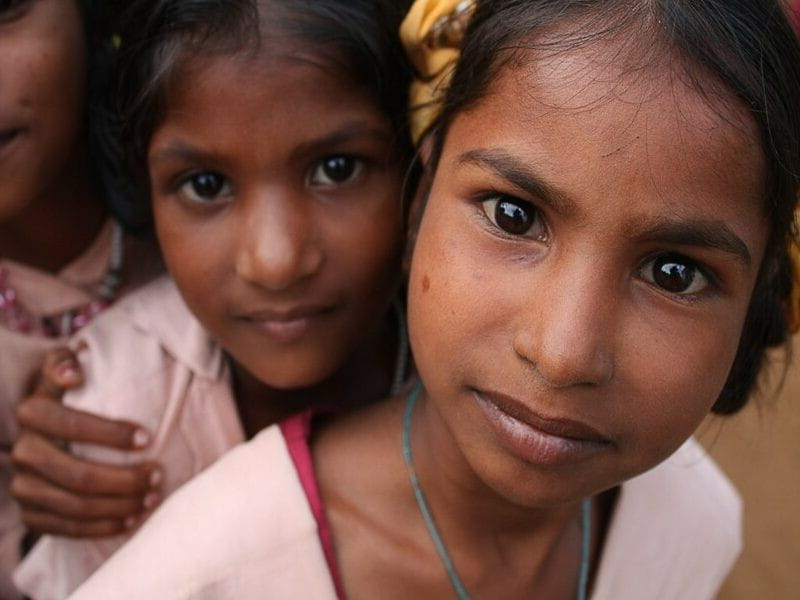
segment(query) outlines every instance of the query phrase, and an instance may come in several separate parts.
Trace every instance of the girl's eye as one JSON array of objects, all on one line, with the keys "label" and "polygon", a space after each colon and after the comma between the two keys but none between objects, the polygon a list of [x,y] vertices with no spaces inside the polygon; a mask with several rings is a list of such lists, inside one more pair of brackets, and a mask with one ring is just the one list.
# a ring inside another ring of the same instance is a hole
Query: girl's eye
[{"label": "girl's eye", "polygon": [[184,181],[180,188],[180,193],[191,202],[203,204],[212,202],[220,198],[229,196],[231,193],[231,185],[228,179],[221,174],[209,171],[194,174]]},{"label": "girl's eye", "polygon": [[481,202],[482,208],[486,216],[496,227],[513,236],[528,236],[542,241],[546,241],[546,231],[537,209],[529,203],[510,196],[498,195]]},{"label": "girl's eye", "polygon": [[343,184],[353,179],[359,175],[363,167],[363,162],[354,157],[345,155],[327,157],[318,163],[313,169],[309,177],[309,184],[316,186],[334,186]]},{"label": "girl's eye", "polygon": [[656,257],[648,261],[641,269],[641,275],[644,280],[674,294],[690,295],[700,293],[708,286],[709,281],[694,261],[677,254],[669,254]]},{"label": "girl's eye", "polygon": [[10,19],[17,15],[15,14],[25,7],[25,5],[29,4],[31,0],[0,0],[0,20]]}]

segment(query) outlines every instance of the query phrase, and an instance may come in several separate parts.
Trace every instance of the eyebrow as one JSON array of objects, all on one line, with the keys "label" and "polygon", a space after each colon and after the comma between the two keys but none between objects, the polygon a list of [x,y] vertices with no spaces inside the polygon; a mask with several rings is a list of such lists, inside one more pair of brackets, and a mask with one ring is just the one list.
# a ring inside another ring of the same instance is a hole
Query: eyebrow
[{"label": "eyebrow", "polygon": [[[290,156],[293,160],[295,157],[322,151],[328,148],[334,148],[340,145],[359,139],[368,139],[382,143],[391,143],[391,135],[385,130],[364,121],[351,121],[327,135],[304,142],[294,149]],[[203,151],[176,136],[150,155],[148,161],[157,162],[165,162],[175,160],[196,163],[218,162],[220,158],[219,153]]]},{"label": "eyebrow", "polygon": [[[658,218],[644,223],[636,223],[629,227],[632,238],[683,246],[719,250],[734,256],[747,266],[752,265],[752,256],[745,242],[730,229],[724,222],[715,220]],[[579,212],[577,206],[568,195],[545,181],[534,172],[528,164],[500,149],[473,149],[457,157],[457,164],[471,164],[491,171],[514,186],[535,197],[562,216],[574,215]]]},{"label": "eyebrow", "polygon": [[564,217],[578,212],[576,204],[563,192],[545,181],[533,171],[528,164],[500,149],[475,149],[460,155],[457,159],[457,163],[461,165],[468,164],[474,165],[484,169],[488,169],[514,186],[547,205],[554,211]]},{"label": "eyebrow", "polygon": [[292,158],[309,154],[315,154],[330,148],[334,148],[352,141],[362,139],[374,141],[384,144],[390,144],[392,140],[391,133],[385,128],[377,127],[371,123],[360,119],[346,123],[334,131],[320,138],[316,138],[300,144],[291,154]]},{"label": "eyebrow", "polygon": [[729,254],[737,258],[748,267],[752,264],[752,257],[745,242],[738,236],[722,221],[697,219],[685,220],[658,219],[643,226],[635,235],[636,239],[660,242],[675,245],[718,250]]}]

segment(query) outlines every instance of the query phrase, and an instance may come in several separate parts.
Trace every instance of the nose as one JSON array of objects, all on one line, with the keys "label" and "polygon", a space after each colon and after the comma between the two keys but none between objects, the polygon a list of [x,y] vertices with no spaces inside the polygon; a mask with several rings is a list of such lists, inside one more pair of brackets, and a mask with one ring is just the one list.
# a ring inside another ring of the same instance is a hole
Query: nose
[{"label": "nose", "polygon": [[319,271],[324,261],[324,253],[314,225],[313,207],[289,193],[273,190],[269,193],[255,194],[240,201],[241,233],[237,248],[236,269],[240,278],[269,291],[282,291],[312,276]]},{"label": "nose", "polygon": [[549,386],[559,388],[580,385],[601,385],[613,379],[615,365],[614,350],[616,299],[610,284],[601,274],[565,269],[555,276],[545,275],[547,285],[537,285],[533,296],[529,296],[529,309],[524,311],[522,321],[513,338],[513,349],[520,358],[533,366],[541,379]]}]

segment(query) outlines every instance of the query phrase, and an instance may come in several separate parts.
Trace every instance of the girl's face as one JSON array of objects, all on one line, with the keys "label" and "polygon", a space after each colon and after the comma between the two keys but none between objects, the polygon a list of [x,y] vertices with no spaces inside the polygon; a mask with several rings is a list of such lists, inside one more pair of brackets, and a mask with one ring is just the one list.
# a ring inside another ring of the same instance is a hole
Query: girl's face
[{"label": "girl's face", "polygon": [[84,97],[86,60],[85,36],[78,3],[73,0],[0,0],[0,182],[0,222],[10,219],[43,194],[59,178],[75,156],[80,134]]},{"label": "girl's face", "polygon": [[417,238],[410,279],[410,330],[416,361],[430,399],[429,405],[443,448],[457,448],[480,480],[505,497],[528,507],[570,502],[609,488],[659,463],[687,439],[715,401],[731,368],[766,242],[768,226],[762,212],[763,161],[755,127],[744,112],[718,99],[713,109],[679,79],[682,74],[652,67],[625,77],[605,63],[596,46],[551,59],[533,60],[503,71],[479,105],[456,118],[448,135]]},{"label": "girl's face", "polygon": [[249,57],[214,56],[189,60],[169,87],[166,117],[152,136],[148,159],[156,227],[166,261],[190,309],[240,365],[270,387],[289,389],[315,385],[333,374],[381,321],[396,287],[403,220],[400,191],[403,168],[392,149],[393,133],[389,120],[381,114],[367,91],[352,84],[332,68],[306,59],[300,48],[285,47],[286,55]]}]

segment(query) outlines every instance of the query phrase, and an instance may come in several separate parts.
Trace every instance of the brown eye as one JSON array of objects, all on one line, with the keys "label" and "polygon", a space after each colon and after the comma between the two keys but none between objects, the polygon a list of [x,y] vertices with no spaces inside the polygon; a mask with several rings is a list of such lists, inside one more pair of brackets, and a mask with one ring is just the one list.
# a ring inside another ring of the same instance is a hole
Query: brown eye
[{"label": "brown eye", "polygon": [[326,157],[315,166],[309,177],[309,184],[317,186],[332,186],[344,184],[358,176],[363,166],[362,161],[352,156],[343,155]]},{"label": "brown eye", "polygon": [[224,176],[218,173],[210,171],[196,173],[189,177],[182,185],[180,191],[183,196],[190,201],[196,203],[208,203],[231,194],[231,185],[229,180]]},{"label": "brown eye", "polygon": [[487,217],[493,224],[504,232],[514,236],[526,236],[545,241],[546,233],[538,211],[534,206],[527,202],[508,196],[501,195],[489,199],[482,202],[482,208]]},{"label": "brown eye", "polygon": [[685,257],[675,254],[668,254],[659,256],[649,261],[642,267],[641,272],[643,279],[671,293],[678,294],[692,294],[700,292],[708,285],[708,281],[695,262]]}]

